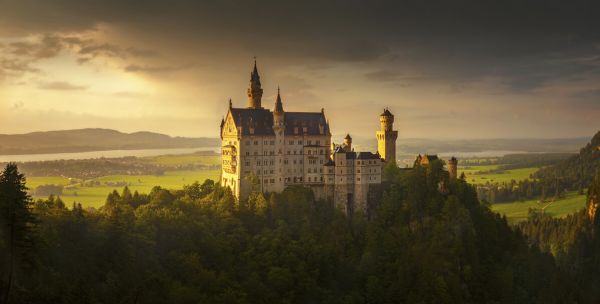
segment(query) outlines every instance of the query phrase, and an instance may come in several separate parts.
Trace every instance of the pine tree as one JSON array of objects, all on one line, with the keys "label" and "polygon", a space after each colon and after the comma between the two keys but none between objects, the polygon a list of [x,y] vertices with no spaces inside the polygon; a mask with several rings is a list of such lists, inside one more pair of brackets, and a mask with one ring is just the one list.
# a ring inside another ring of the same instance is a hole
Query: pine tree
[{"label": "pine tree", "polygon": [[2,297],[3,303],[8,303],[11,297],[10,293],[12,288],[16,283],[15,274],[19,266],[27,266],[29,263],[30,251],[33,246],[33,226],[35,223],[35,218],[31,211],[32,205],[32,200],[27,191],[24,175],[18,172],[17,166],[13,163],[9,163],[0,175],[0,234],[3,247],[2,251],[3,259],[7,265],[2,265],[6,270],[7,275]]}]

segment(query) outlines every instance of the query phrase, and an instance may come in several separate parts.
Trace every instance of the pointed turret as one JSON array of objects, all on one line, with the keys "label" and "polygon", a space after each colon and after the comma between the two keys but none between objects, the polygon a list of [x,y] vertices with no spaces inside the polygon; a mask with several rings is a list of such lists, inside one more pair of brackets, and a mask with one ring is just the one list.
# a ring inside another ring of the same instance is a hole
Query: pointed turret
[{"label": "pointed turret", "polygon": [[261,100],[263,92],[261,85],[260,78],[257,68],[256,60],[255,58],[253,71],[251,72],[249,86],[247,90],[248,102],[248,108],[257,109],[262,108],[261,104]]},{"label": "pointed turret", "polygon": [[347,152],[351,152],[352,150],[352,139],[350,135],[348,133],[344,139],[344,142],[345,148]]},{"label": "pointed turret", "polygon": [[277,90],[278,90],[275,106],[274,112],[281,113],[283,113],[283,107],[280,94],[280,90],[279,85]]},{"label": "pointed turret", "polygon": [[284,126],[284,113],[283,106],[281,98],[280,91],[279,87],[278,86],[278,91],[275,106],[273,113],[273,117],[274,129],[278,132],[282,131]]}]

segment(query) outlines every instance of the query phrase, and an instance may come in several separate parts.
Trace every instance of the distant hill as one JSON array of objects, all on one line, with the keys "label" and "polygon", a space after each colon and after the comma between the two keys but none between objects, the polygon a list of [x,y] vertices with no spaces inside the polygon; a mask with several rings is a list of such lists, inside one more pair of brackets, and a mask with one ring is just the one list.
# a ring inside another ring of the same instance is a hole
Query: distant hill
[{"label": "distant hill", "polygon": [[534,174],[536,177],[550,185],[554,183],[559,183],[563,189],[581,189],[589,186],[593,178],[600,169],[600,131],[593,136],[593,138],[580,150],[579,154],[573,156],[554,165],[543,168]]},{"label": "distant hill", "polygon": [[52,153],[80,152],[110,150],[120,150],[166,148],[184,148],[207,147],[219,146],[220,142],[218,138],[196,138],[174,137],[158,133],[146,132],[124,133],[110,129],[91,128],[87,129],[65,130],[56,131],[36,132],[24,134],[18,134],[8,135],[0,134],[0,155],[29,154]]}]

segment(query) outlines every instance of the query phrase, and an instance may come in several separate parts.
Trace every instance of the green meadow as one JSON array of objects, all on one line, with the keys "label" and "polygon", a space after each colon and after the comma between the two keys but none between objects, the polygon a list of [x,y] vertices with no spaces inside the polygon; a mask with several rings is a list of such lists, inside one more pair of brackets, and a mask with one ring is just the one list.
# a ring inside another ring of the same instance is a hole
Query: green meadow
[{"label": "green meadow", "polygon": [[474,184],[498,183],[509,182],[513,180],[517,181],[521,180],[530,179],[530,175],[537,171],[540,168],[534,167],[505,170],[498,172],[489,172],[498,169],[498,165],[478,165],[476,166],[467,166],[459,167],[458,174],[465,173],[466,179],[469,183]]},{"label": "green meadow", "polygon": [[[39,185],[49,184],[62,185],[66,186],[60,196],[68,207],[74,202],[80,203],[85,207],[92,207],[97,208],[103,205],[108,194],[114,190],[121,192],[123,187],[119,184],[126,184],[132,191],[137,191],[141,193],[148,193],[155,186],[159,186],[170,189],[180,189],[185,185],[191,184],[197,181],[201,183],[206,179],[218,179],[219,175],[219,170],[196,170],[194,171],[168,171],[163,175],[158,176],[148,175],[117,175],[105,176],[86,181],[87,184],[91,181],[98,181],[101,185],[93,186],[82,186],[80,183],[69,185],[69,179],[61,177],[27,177],[27,183],[28,187],[33,189]],[[34,198],[44,198],[34,196]]]},{"label": "green meadow", "polygon": [[[52,184],[64,186],[63,192],[60,196],[67,206],[71,206],[73,202],[81,203],[83,207],[101,207],[104,203],[108,194],[114,190],[121,192],[125,184],[129,187],[132,192],[149,193],[154,186],[158,186],[169,189],[182,189],[183,185],[188,185],[197,181],[201,183],[207,179],[218,180],[220,172],[216,169],[174,170],[166,170],[163,175],[109,175],[87,180],[71,179],[60,176],[27,176],[27,185],[31,190],[39,186]],[[219,155],[186,154],[184,155],[167,155],[142,158],[144,160],[170,168],[186,165],[218,165],[220,160]],[[34,196],[34,199],[46,198],[42,196]]]},{"label": "green meadow", "polygon": [[544,213],[552,216],[561,218],[578,211],[585,207],[586,201],[586,195],[579,195],[575,192],[568,192],[564,198],[551,202],[540,203],[538,199],[506,203],[498,203],[491,206],[491,210],[507,216],[508,222],[512,224],[527,220],[529,209],[534,209],[543,210]]}]

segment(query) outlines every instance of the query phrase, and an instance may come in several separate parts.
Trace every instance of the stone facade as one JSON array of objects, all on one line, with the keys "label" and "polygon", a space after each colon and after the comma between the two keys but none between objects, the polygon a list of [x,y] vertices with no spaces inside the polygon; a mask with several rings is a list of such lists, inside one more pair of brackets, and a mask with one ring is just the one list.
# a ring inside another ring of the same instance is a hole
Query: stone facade
[{"label": "stone facade", "polygon": [[369,205],[374,199],[381,184],[384,163],[397,161],[395,149],[397,134],[393,129],[393,116],[387,108],[380,117],[381,130],[377,131],[378,145],[378,153],[354,152],[350,135],[346,136],[342,145],[337,146],[331,142],[331,132],[323,109],[318,112],[285,112],[279,88],[273,111],[262,107],[262,89],[257,67],[255,62],[247,92],[249,105],[245,108],[234,108],[230,99],[228,112],[221,122],[222,160],[221,184],[230,188],[238,199],[245,199],[252,190],[253,185],[258,186],[262,192],[282,192],[286,186],[303,185],[311,188],[317,197],[332,200],[336,206],[348,212],[356,210],[367,210]]}]

